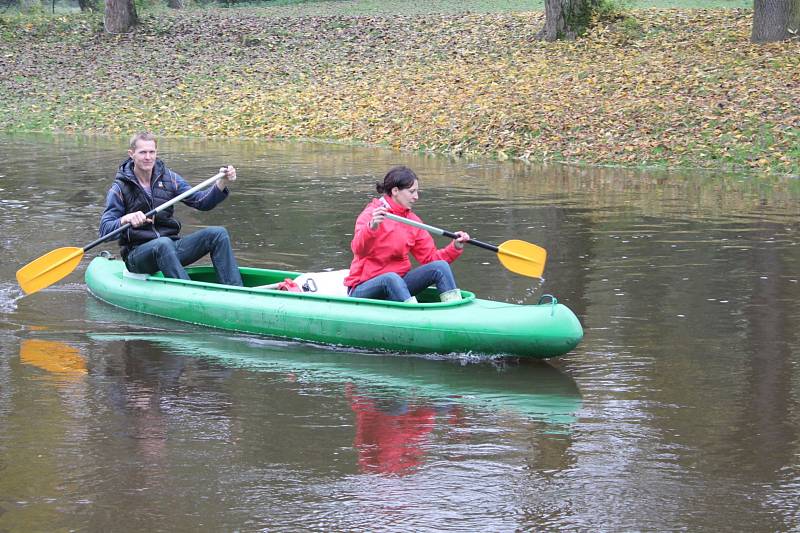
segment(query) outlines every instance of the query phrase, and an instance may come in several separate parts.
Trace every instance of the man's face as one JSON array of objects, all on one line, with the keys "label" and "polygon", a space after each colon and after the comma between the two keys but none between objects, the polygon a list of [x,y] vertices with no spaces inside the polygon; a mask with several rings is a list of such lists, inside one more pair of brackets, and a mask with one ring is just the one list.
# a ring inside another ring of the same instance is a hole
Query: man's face
[{"label": "man's face", "polygon": [[157,153],[156,145],[155,141],[141,140],[136,141],[136,148],[133,150],[128,150],[129,156],[133,159],[135,168],[147,172],[151,172],[155,164]]}]

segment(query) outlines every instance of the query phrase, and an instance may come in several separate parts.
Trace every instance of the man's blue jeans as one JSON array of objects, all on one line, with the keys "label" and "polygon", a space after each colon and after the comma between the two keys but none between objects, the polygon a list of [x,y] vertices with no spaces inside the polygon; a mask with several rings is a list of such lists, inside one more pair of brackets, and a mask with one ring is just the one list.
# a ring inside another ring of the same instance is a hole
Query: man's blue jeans
[{"label": "man's blue jeans", "polygon": [[149,241],[134,248],[127,257],[126,264],[129,271],[134,273],[151,274],[160,271],[168,278],[190,279],[183,267],[193,263],[209,253],[217,275],[218,281],[223,284],[241,286],[243,285],[226,228],[211,226],[174,241],[166,236]]},{"label": "man's blue jeans", "polygon": [[445,260],[438,260],[415,268],[402,277],[395,273],[385,273],[364,282],[355,287],[350,293],[351,297],[405,301],[421,292],[426,288],[435,284],[439,294],[452,290],[457,288],[450,265]]}]

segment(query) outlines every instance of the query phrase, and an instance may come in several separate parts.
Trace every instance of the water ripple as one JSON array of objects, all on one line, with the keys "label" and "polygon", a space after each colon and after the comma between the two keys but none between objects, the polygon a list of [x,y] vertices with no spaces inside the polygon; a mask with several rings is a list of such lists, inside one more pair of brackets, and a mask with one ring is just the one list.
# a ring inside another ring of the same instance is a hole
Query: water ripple
[{"label": "water ripple", "polygon": [[26,295],[24,293],[20,288],[18,284],[14,283],[0,283],[0,313],[10,313],[16,310],[18,301]]}]

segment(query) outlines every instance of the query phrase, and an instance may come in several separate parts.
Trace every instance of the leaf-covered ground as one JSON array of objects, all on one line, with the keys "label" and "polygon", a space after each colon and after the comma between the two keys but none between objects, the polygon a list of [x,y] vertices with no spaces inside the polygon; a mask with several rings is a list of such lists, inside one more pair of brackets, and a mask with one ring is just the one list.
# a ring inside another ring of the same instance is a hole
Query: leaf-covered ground
[{"label": "leaf-covered ground", "polygon": [[756,46],[749,42],[752,12],[729,10],[636,10],[633,19],[600,25],[583,40],[545,44],[533,38],[543,23],[543,13],[426,14],[409,16],[267,16],[256,10],[210,10],[160,13],[146,17],[134,33],[121,36],[104,35],[98,17],[67,16],[20,23],[20,19],[0,18],[0,129],[124,133],[145,128],[172,136],[301,137],[380,144],[402,149],[587,163],[760,170],[788,174],[800,174],[800,43],[796,41]]}]

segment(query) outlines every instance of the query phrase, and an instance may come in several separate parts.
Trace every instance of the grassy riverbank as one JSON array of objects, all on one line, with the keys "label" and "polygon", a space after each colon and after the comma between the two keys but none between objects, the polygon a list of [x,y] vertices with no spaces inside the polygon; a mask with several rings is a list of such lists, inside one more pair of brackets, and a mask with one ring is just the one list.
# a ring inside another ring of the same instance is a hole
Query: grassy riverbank
[{"label": "grassy riverbank", "polygon": [[165,135],[327,139],[456,154],[611,165],[753,170],[786,174],[800,174],[800,45],[798,41],[756,46],[749,43],[751,10],[634,10],[630,18],[604,23],[579,42],[542,43],[533,38],[543,23],[542,12],[386,14],[294,13],[290,4],[283,10],[250,9],[165,12],[147,15],[132,35],[105,36],[99,16],[73,15],[24,19],[0,16],[0,129],[8,131],[65,131],[121,134],[146,127]]}]

